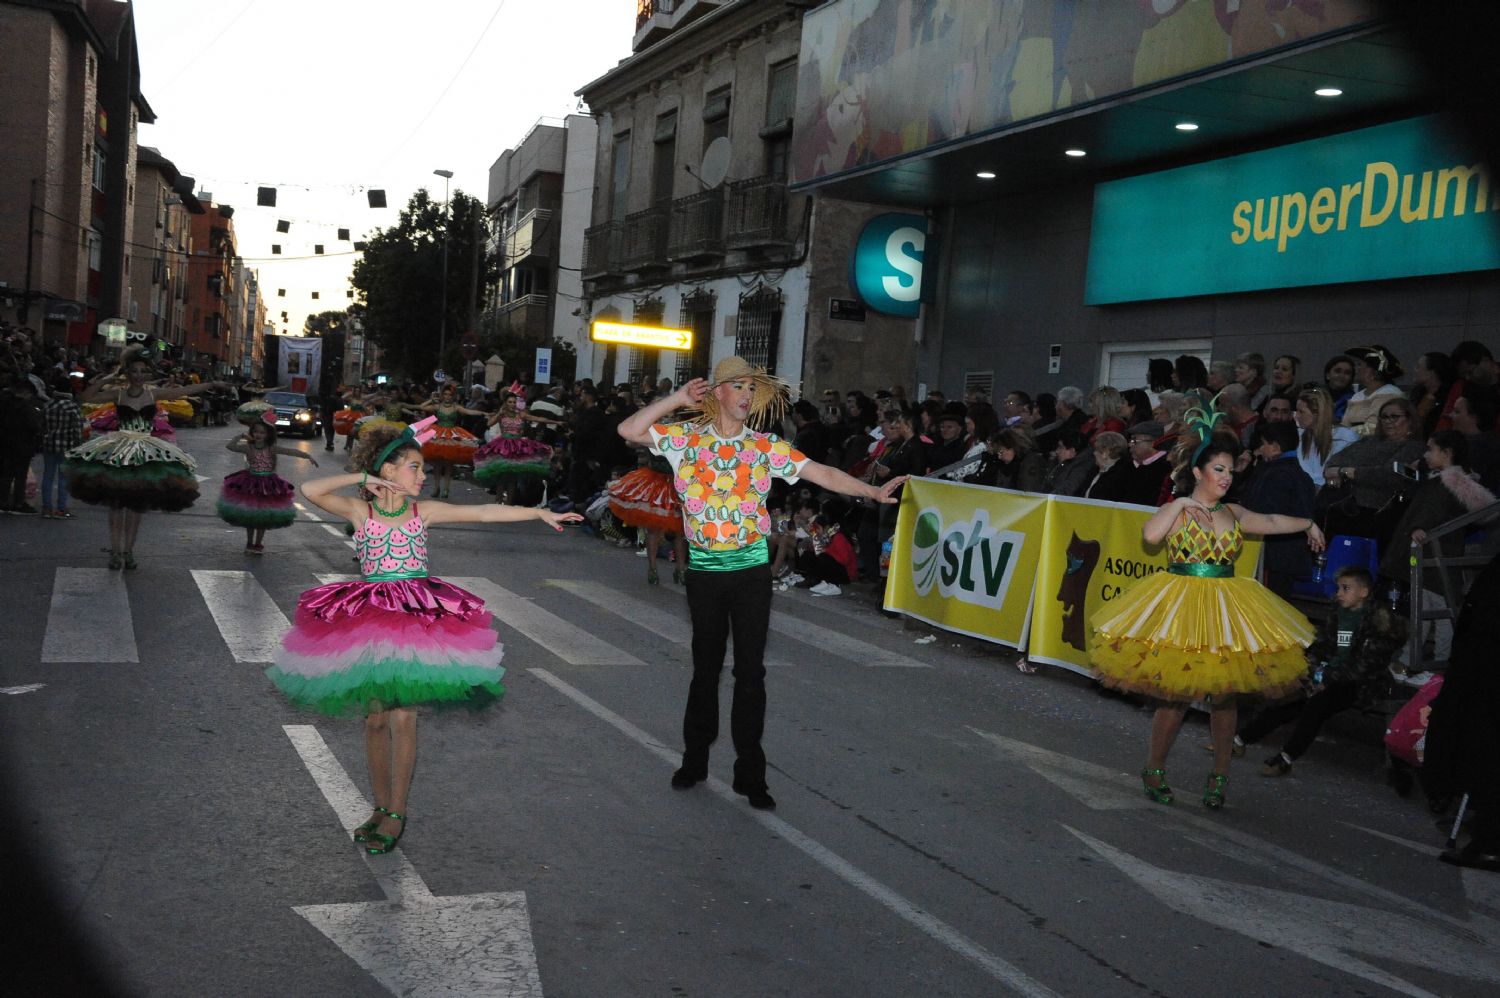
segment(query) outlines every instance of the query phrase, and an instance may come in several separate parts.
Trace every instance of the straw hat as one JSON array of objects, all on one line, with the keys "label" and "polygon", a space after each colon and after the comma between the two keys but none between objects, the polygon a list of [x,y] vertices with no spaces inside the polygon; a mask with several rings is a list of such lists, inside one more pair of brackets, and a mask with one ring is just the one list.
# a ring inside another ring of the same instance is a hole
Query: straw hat
[{"label": "straw hat", "polygon": [[784,380],[769,374],[764,368],[755,367],[742,357],[732,356],[723,359],[715,366],[709,380],[710,389],[696,406],[688,408],[698,410],[697,420],[707,423],[715,421],[719,414],[719,404],[713,392],[719,385],[748,379],[753,385],[753,393],[748,415],[748,422],[757,423],[763,418],[778,420],[784,416],[790,402],[790,384]]}]

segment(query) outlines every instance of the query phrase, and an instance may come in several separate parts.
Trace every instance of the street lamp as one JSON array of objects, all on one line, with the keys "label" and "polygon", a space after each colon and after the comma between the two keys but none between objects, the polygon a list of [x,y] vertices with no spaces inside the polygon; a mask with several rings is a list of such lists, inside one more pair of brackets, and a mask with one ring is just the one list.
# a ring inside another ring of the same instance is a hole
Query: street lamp
[{"label": "street lamp", "polygon": [[438,368],[442,369],[445,347],[448,267],[448,236],[450,207],[447,187],[454,173],[450,170],[438,169],[433,171],[434,175],[442,177],[444,181],[444,218],[442,260],[442,290],[441,294],[442,308],[440,315],[440,338]]}]

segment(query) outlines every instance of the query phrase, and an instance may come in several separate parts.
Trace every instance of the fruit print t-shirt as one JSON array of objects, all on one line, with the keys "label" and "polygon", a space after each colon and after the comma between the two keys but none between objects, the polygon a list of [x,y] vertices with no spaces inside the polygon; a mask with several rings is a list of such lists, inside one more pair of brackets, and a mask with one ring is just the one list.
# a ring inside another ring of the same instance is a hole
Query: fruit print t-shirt
[{"label": "fruit print t-shirt", "polygon": [[680,424],[654,424],[650,429],[653,451],[673,465],[673,486],[682,504],[690,568],[725,572],[762,565],[769,561],[765,537],[772,527],[765,503],[773,477],[795,482],[808,458],[777,436],[746,429],[733,438],[720,437],[712,425]]}]

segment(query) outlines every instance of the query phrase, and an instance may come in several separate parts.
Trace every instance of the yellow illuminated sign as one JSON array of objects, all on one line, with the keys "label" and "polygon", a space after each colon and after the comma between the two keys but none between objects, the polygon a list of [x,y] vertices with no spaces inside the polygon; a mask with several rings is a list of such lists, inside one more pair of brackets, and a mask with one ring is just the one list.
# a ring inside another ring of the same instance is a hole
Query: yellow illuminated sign
[{"label": "yellow illuminated sign", "polygon": [[591,339],[596,342],[614,343],[635,346],[687,351],[693,348],[693,330],[639,325],[600,320],[593,323],[591,329]]}]

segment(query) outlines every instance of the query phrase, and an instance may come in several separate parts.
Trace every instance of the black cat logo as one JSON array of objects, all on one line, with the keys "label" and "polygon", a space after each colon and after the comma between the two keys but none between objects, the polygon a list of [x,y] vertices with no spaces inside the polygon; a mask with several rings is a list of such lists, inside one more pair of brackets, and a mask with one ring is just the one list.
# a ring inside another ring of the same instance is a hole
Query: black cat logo
[{"label": "black cat logo", "polygon": [[1056,598],[1062,605],[1062,637],[1065,643],[1080,651],[1086,651],[1087,640],[1085,612],[1089,582],[1100,558],[1101,546],[1097,540],[1080,540],[1075,531],[1066,550],[1067,565]]}]

